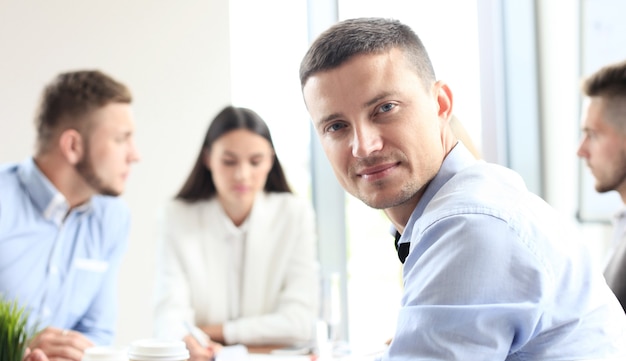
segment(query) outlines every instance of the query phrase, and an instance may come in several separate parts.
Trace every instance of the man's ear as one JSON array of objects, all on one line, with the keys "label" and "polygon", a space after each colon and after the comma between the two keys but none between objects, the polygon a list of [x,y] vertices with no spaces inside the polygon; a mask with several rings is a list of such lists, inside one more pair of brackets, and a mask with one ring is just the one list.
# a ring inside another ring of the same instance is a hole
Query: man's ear
[{"label": "man's ear", "polygon": [[440,118],[448,120],[452,114],[453,106],[453,96],[451,91],[448,85],[441,81],[437,81],[434,88],[436,92],[437,101],[438,105],[438,110]]},{"label": "man's ear", "polygon": [[70,164],[74,165],[78,163],[83,157],[85,144],[81,135],[77,130],[73,129],[67,129],[60,134],[59,141],[59,147],[61,152],[64,157]]}]

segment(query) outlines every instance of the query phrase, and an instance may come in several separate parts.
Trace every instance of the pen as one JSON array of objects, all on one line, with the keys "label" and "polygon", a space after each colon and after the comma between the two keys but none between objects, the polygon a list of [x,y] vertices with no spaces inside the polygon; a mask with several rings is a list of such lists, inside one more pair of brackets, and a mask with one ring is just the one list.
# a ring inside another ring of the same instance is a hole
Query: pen
[{"label": "pen", "polygon": [[207,348],[211,345],[209,345],[210,341],[210,337],[207,334],[197,327],[193,325],[187,321],[185,321],[185,326],[191,335],[202,347]]}]

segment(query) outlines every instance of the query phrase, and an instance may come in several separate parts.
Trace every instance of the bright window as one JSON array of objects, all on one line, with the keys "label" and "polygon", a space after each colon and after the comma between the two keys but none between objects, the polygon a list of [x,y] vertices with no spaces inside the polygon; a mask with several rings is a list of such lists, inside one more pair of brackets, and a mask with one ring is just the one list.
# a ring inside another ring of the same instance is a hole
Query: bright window
[{"label": "bright window", "polygon": [[276,0],[272,1],[230,0],[231,38],[231,59],[232,99],[235,106],[247,107],[255,111],[268,123],[279,159],[295,192],[305,197],[310,193],[309,149],[310,131],[309,117],[302,98],[298,73],[300,61],[308,46],[306,1]]}]

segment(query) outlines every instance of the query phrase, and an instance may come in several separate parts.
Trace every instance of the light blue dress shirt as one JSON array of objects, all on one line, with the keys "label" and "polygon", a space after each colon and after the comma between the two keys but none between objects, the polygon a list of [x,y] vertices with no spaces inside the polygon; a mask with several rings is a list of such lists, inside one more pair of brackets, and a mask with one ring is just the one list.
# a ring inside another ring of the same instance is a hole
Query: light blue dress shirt
[{"label": "light blue dress shirt", "polygon": [[384,360],[568,360],[607,359],[626,355],[626,316],[599,272],[593,268],[589,252],[577,240],[573,231],[548,204],[527,190],[520,176],[507,168],[476,160],[460,142],[449,154],[412,214],[399,243],[411,242],[410,251],[403,268],[404,291],[395,335],[389,348],[383,356]]},{"label": "light blue dress shirt", "polygon": [[130,218],[129,210],[122,200],[115,197],[93,196],[89,202],[71,210],[64,197],[39,170],[33,160],[29,159],[17,164],[0,165],[0,295],[10,300],[16,300],[30,312],[29,323],[40,328],[51,326],[79,331],[98,345],[112,344],[116,324],[117,308],[117,275],[121,258],[127,246]]}]

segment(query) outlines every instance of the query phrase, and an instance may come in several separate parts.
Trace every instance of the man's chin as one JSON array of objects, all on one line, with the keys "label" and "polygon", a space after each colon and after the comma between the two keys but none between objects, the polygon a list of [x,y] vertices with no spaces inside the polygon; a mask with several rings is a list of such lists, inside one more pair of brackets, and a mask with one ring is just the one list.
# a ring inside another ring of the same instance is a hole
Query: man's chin
[{"label": "man's chin", "polygon": [[123,190],[119,190],[110,188],[101,188],[98,193],[101,195],[108,196],[116,197],[120,196],[123,192]]},{"label": "man's chin", "polygon": [[372,208],[382,210],[396,206],[399,202],[394,199],[387,198],[383,196],[376,197],[358,197],[363,203]]}]

